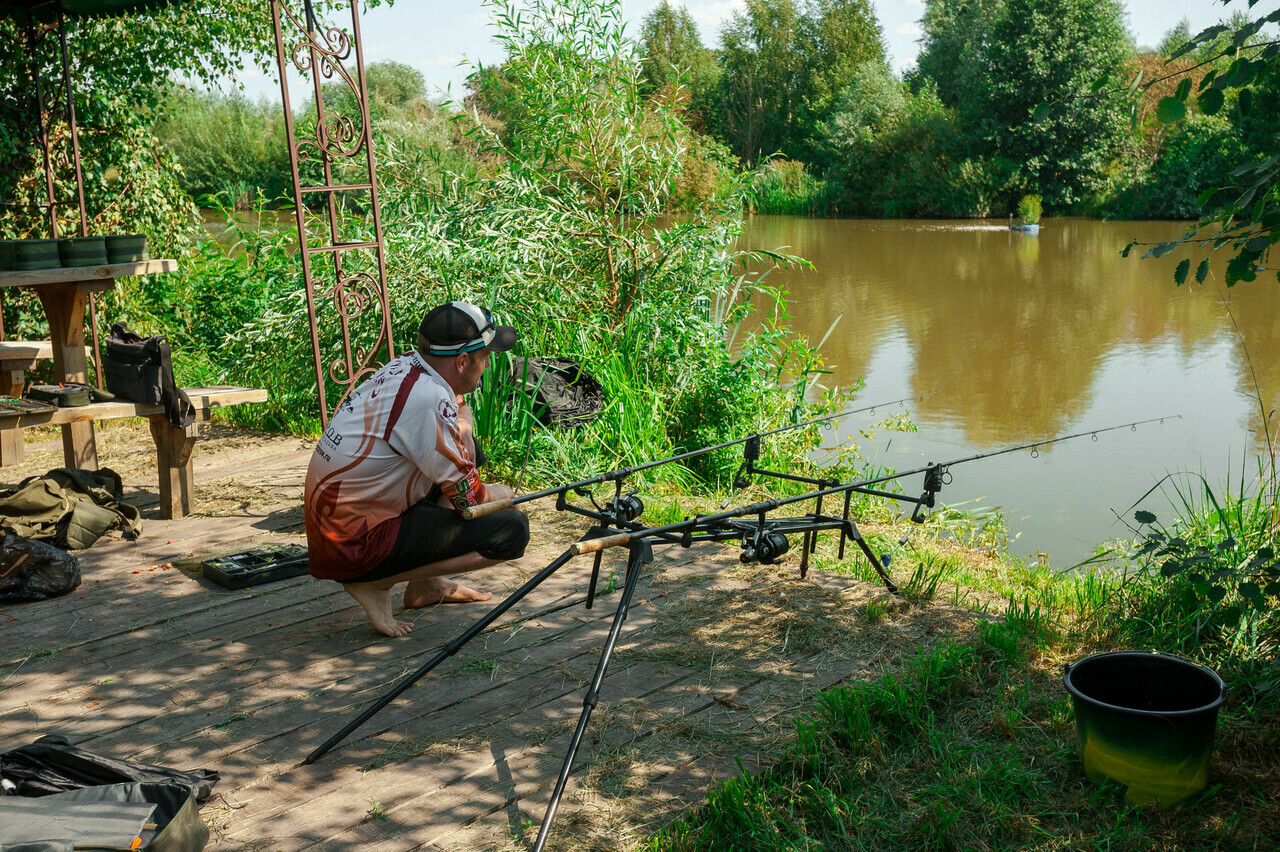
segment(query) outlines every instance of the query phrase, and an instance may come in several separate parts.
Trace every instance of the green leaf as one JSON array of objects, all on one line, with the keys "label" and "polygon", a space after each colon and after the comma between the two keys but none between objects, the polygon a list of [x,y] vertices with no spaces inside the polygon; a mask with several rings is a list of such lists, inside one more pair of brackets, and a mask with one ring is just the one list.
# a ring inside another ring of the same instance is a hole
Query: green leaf
[{"label": "green leaf", "polygon": [[1210,263],[1206,257],[1198,266],[1195,275],[1196,283],[1203,284],[1207,277],[1209,271]]},{"label": "green leaf", "polygon": [[1271,243],[1271,236],[1264,234],[1250,239],[1246,244],[1246,249],[1251,252],[1257,252],[1259,255],[1267,249]]},{"label": "green leaf", "polygon": [[1220,110],[1225,100],[1225,96],[1221,90],[1216,88],[1212,88],[1200,94],[1198,98],[1198,103],[1201,110],[1205,115],[1214,115]]},{"label": "green leaf", "polygon": [[1120,255],[1123,258],[1127,258],[1130,252],[1137,243],[1132,241],[1127,244],[1121,252]]},{"label": "green leaf", "polygon": [[1164,97],[1159,103],[1157,110],[1157,120],[1163,124],[1172,124],[1184,118],[1186,114],[1186,106],[1185,102],[1174,97]]},{"label": "green leaf", "polygon": [[1035,108],[1032,118],[1033,122],[1038,123],[1044,121],[1049,115],[1051,107],[1050,104],[1042,103]]},{"label": "green leaf", "polygon": [[1251,114],[1253,105],[1253,90],[1250,88],[1243,88],[1239,94],[1237,103],[1240,114],[1246,116]]},{"label": "green leaf", "polygon": [[1155,514],[1146,510],[1139,510],[1135,512],[1134,519],[1140,524],[1150,524],[1155,522],[1157,518]]},{"label": "green leaf", "polygon": [[1247,581],[1241,583],[1238,587],[1239,594],[1244,598],[1252,602],[1260,602],[1263,598],[1263,593],[1261,588],[1254,582]]},{"label": "green leaf", "polygon": [[1173,96],[1180,101],[1185,101],[1189,95],[1192,84],[1192,79],[1188,77],[1180,81]]},{"label": "green leaf", "polygon": [[1205,594],[1207,599],[1215,603],[1221,602],[1226,596],[1226,589],[1218,585],[1211,585]]},{"label": "green leaf", "polygon": [[1177,266],[1175,270],[1174,277],[1175,283],[1180,286],[1185,283],[1190,267],[1190,259],[1183,259]]}]

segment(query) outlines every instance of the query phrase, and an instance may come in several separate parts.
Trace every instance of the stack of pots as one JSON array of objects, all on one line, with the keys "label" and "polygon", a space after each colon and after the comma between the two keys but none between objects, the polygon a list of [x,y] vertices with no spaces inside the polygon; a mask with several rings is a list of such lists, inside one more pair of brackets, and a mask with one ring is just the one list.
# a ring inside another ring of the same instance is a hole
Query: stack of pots
[{"label": "stack of pots", "polygon": [[98,266],[145,261],[148,257],[145,235],[111,235],[107,236],[63,238],[59,240],[45,239],[0,240],[0,270],[28,271],[33,270]]}]

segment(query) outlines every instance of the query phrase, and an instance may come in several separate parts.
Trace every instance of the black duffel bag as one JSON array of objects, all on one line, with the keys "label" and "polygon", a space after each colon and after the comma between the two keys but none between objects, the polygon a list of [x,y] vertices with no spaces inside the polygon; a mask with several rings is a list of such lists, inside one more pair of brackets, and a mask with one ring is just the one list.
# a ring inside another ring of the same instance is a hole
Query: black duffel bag
[{"label": "black duffel bag", "polygon": [[195,408],[186,393],[176,385],[173,372],[170,348],[166,338],[162,336],[143,338],[128,330],[124,322],[116,322],[112,328],[103,362],[103,370],[108,391],[118,397],[140,403],[163,405],[167,419],[174,427],[183,428],[191,425],[195,418]]}]

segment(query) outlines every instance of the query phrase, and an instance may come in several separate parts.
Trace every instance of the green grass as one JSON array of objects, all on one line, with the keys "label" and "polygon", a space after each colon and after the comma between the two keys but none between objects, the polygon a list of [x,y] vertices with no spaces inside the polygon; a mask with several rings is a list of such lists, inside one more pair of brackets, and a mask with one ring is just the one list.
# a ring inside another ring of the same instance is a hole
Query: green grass
[{"label": "green grass", "polygon": [[[863,529],[874,552],[894,551],[892,573],[914,607],[958,603],[986,613],[971,633],[922,647],[901,667],[869,682],[847,683],[822,693],[796,722],[794,738],[766,758],[758,774],[741,772],[714,787],[703,804],[651,837],[645,848],[655,852],[706,850],[1093,850],[1273,849],[1280,833],[1280,780],[1273,768],[1280,742],[1280,698],[1263,673],[1276,673],[1276,596],[1262,583],[1260,604],[1245,612],[1239,585],[1266,573],[1272,562],[1255,558],[1275,543],[1276,516],[1266,475],[1253,488],[1214,490],[1196,478],[1178,480],[1180,519],[1160,528],[1157,548],[1135,549],[1118,562],[1065,573],[984,551],[962,551],[954,542],[955,513],[914,532],[906,544],[895,548],[901,529]],[[1170,811],[1127,805],[1121,784],[1092,784],[1083,775],[1069,698],[1061,681],[1061,664],[1100,651],[1130,646],[1177,653],[1214,666],[1237,690],[1221,714],[1209,789]],[[813,564],[876,582],[875,572],[859,553],[835,560],[835,540],[823,539]],[[881,595],[866,604],[867,622],[893,620],[897,612]],[[1224,589],[1222,597],[1185,576],[1198,570]],[[1243,604],[1240,622],[1223,619],[1233,600]],[[1170,559],[1211,558],[1171,572]],[[1187,542],[1169,550],[1171,538]]]}]

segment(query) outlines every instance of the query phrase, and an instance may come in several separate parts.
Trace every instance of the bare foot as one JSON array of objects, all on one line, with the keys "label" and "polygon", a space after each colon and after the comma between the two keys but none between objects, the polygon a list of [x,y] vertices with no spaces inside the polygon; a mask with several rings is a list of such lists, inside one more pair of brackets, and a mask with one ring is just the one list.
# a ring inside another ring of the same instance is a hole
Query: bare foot
[{"label": "bare foot", "polygon": [[412,581],[407,585],[404,595],[404,606],[409,609],[428,606],[443,602],[459,603],[488,601],[492,596],[491,592],[476,590],[462,585],[456,582],[442,578],[429,578],[424,580]]},{"label": "bare foot", "polygon": [[412,628],[412,623],[397,620],[392,616],[391,589],[381,589],[370,583],[352,583],[343,585],[344,589],[361,605],[370,621],[379,632],[391,637],[400,637],[408,634]]}]

